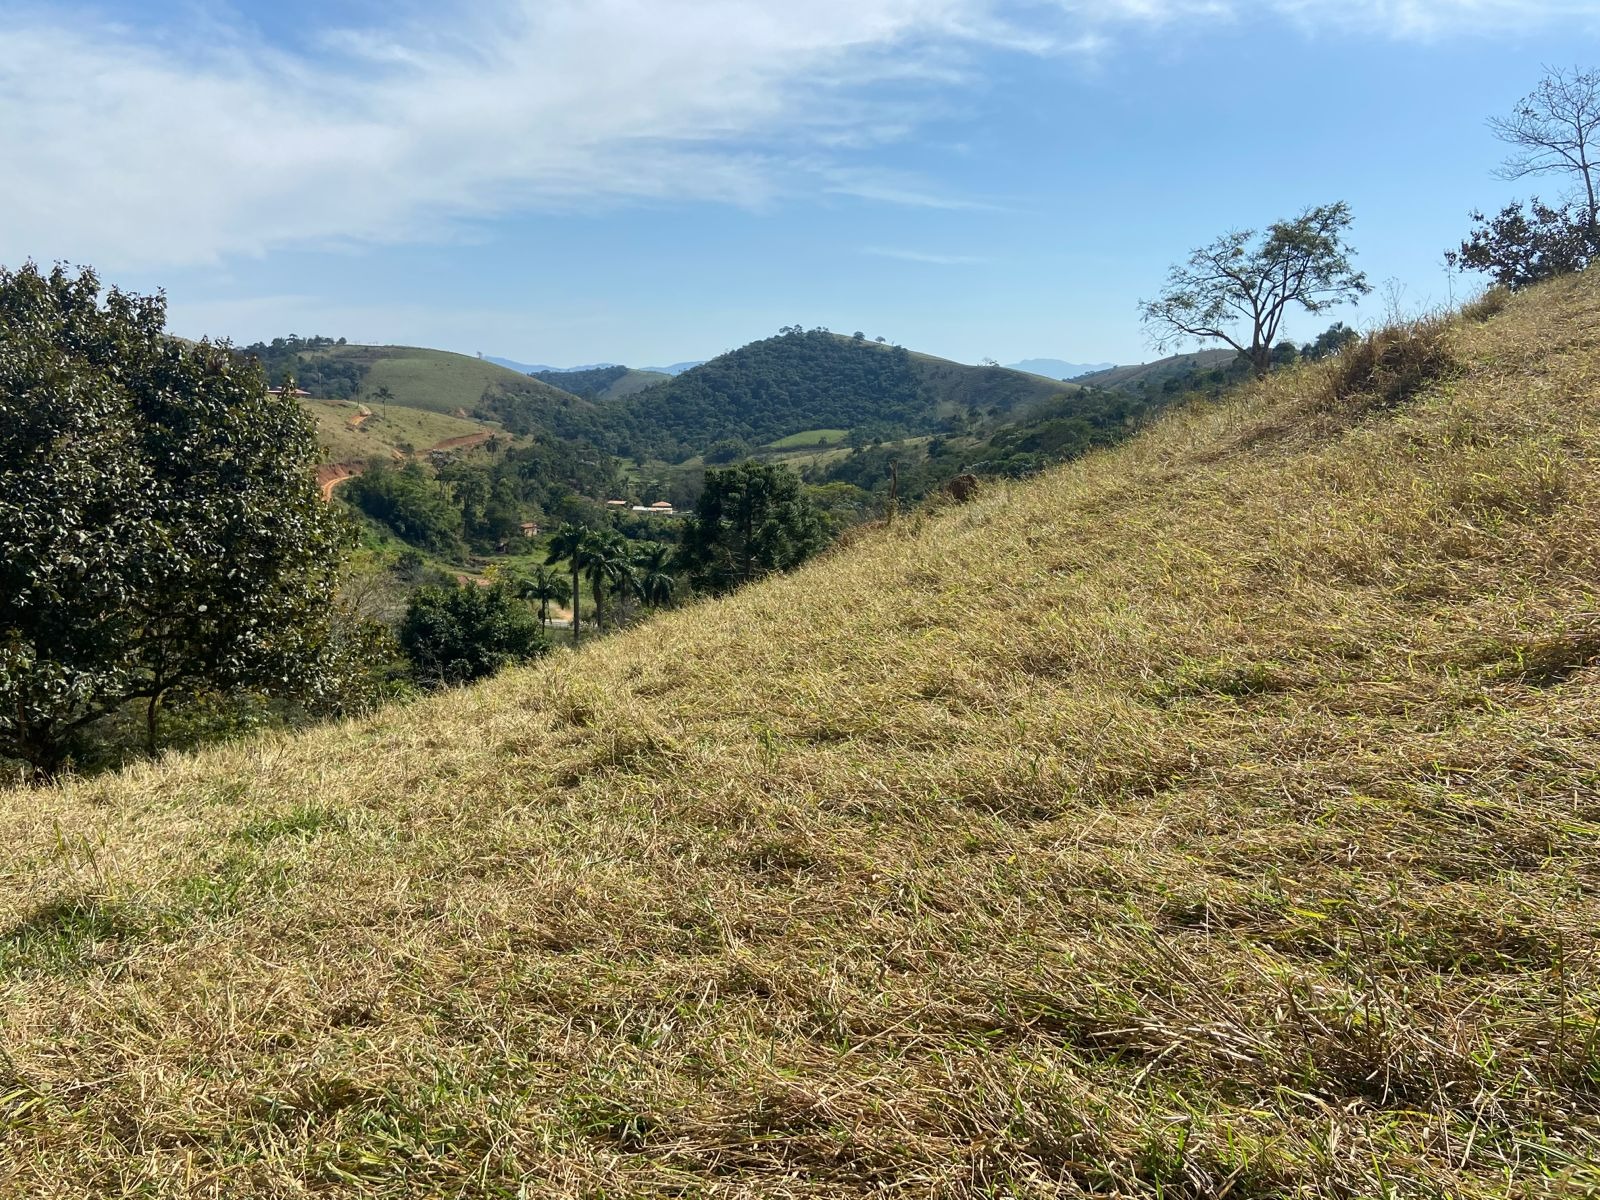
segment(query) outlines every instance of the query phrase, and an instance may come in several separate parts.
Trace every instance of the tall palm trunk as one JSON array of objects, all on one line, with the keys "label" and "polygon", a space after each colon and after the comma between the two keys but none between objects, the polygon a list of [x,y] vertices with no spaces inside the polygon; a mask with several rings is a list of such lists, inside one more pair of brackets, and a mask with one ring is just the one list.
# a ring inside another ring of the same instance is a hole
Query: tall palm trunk
[{"label": "tall palm trunk", "polygon": [[599,631],[604,634],[606,628],[604,602],[603,597],[605,582],[604,575],[596,575],[591,577],[591,586],[593,591],[596,620],[598,624]]},{"label": "tall palm trunk", "polygon": [[572,622],[573,642],[575,647],[580,641],[580,627],[579,594],[580,583],[578,558],[575,554],[572,561]]}]

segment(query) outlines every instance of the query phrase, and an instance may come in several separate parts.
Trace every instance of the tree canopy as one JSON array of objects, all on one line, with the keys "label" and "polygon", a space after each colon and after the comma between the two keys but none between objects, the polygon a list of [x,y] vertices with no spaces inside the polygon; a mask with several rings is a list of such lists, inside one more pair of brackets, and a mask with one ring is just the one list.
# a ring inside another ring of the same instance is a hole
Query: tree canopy
[{"label": "tree canopy", "polygon": [[133,700],[146,700],[152,733],[161,698],[177,689],[250,687],[271,695],[313,695],[329,686],[334,588],[347,524],[319,498],[312,471],[317,455],[312,426],[292,399],[271,395],[257,366],[216,345],[186,343],[165,335],[165,298],[102,289],[93,270],[0,269],[0,752],[47,774],[63,764],[75,732]]},{"label": "tree canopy", "polygon": [[791,569],[819,550],[826,540],[822,519],[803,491],[799,477],[785,467],[751,461],[728,469],[707,471],[705,488],[692,517],[686,522],[680,556],[695,586],[719,594],[771,573]]},{"label": "tree canopy", "polygon": [[1584,269],[1600,252],[1600,239],[1593,235],[1581,216],[1569,206],[1553,207],[1535,197],[1526,205],[1514,201],[1492,217],[1476,210],[1470,214],[1475,225],[1457,249],[1445,252],[1446,263],[1462,271],[1477,271],[1491,276],[1497,284],[1515,291],[1550,278]]},{"label": "tree canopy", "polygon": [[1294,306],[1314,315],[1343,302],[1353,302],[1371,290],[1364,274],[1352,268],[1353,248],[1343,240],[1353,220],[1348,204],[1341,202],[1306,209],[1295,219],[1275,222],[1260,234],[1253,230],[1235,230],[1192,252],[1186,262],[1171,267],[1164,290],[1155,300],[1140,302],[1141,315],[1157,347],[1166,350],[1188,339],[1220,341],[1246,355],[1257,375],[1267,374],[1284,319]]},{"label": "tree canopy", "polygon": [[413,596],[399,631],[399,639],[421,681],[434,686],[458,684],[489,677],[507,666],[531,660],[550,650],[541,622],[511,585],[484,586],[453,583],[423,587]]}]

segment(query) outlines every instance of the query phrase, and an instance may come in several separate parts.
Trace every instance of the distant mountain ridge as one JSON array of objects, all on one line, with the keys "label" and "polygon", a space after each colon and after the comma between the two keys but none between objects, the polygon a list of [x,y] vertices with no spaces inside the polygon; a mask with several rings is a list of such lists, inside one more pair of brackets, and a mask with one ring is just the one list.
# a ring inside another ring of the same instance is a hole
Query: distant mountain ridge
[{"label": "distant mountain ridge", "polygon": [[1009,364],[1007,368],[1056,379],[1071,380],[1088,373],[1109,370],[1118,364],[1108,362],[1084,364],[1048,358],[1036,358]]},{"label": "distant mountain ridge", "polygon": [[[624,365],[614,362],[603,362],[570,367],[559,367],[543,364],[530,364],[492,355],[479,355],[484,360],[526,375],[573,374],[616,368]],[[650,374],[675,376],[702,364],[704,360],[692,360],[659,367],[648,366],[630,369]]]},{"label": "distant mountain ridge", "polygon": [[618,399],[671,380],[673,376],[660,372],[635,370],[619,365],[584,370],[562,371],[553,370],[534,372],[530,377],[585,399],[598,401]]},{"label": "distant mountain ridge", "polygon": [[1203,350],[1170,356],[1149,363],[1118,365],[1075,379],[1080,385],[1107,388],[1131,389],[1141,386],[1154,387],[1197,371],[1203,371],[1226,367],[1239,358],[1238,353],[1231,348]]}]

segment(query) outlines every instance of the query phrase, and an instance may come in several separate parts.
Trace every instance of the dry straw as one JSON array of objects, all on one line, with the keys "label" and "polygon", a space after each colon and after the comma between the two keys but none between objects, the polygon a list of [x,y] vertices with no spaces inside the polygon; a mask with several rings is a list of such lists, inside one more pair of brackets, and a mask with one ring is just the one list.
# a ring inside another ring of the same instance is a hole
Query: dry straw
[{"label": "dry straw", "polygon": [[1596,929],[1600,927],[1600,600],[1600,275],[1549,285],[1463,323],[1427,322],[1167,420],[1127,446],[958,508],[907,517],[808,569],[476,688],[297,737],[268,737],[61,788],[5,795],[0,873],[0,1191],[55,1196],[1567,1196],[1600,1190]]}]

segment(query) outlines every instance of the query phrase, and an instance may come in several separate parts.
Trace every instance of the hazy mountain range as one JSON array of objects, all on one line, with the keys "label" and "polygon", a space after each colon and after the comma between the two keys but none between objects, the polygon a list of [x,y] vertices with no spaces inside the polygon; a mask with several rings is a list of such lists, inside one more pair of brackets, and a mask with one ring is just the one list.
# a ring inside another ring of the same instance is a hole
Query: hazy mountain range
[{"label": "hazy mountain range", "polygon": [[[1005,365],[1010,369],[1062,380],[1109,369],[1118,364],[1108,362],[1096,363],[1076,363],[1050,358],[1036,358]],[[579,373],[615,367],[623,364],[606,362],[564,367],[524,363],[502,357],[483,355],[484,360],[527,375]],[[642,372],[675,376],[703,364],[704,359],[676,363],[666,366],[644,366],[633,369]]]},{"label": "hazy mountain range", "polygon": [[1118,364],[1108,363],[1073,363],[1061,360],[1046,358],[1037,358],[1006,364],[1011,369],[1044,376],[1050,378],[1066,380],[1082,375],[1109,369]]},{"label": "hazy mountain range", "polygon": [[[568,367],[558,367],[540,364],[527,364],[501,357],[484,355],[485,360],[521,373],[530,375],[544,373],[564,374],[598,370],[623,365],[611,362],[587,364]],[[647,366],[634,369],[644,372],[664,374],[675,376],[702,364],[703,359],[676,363],[668,366]]]}]

